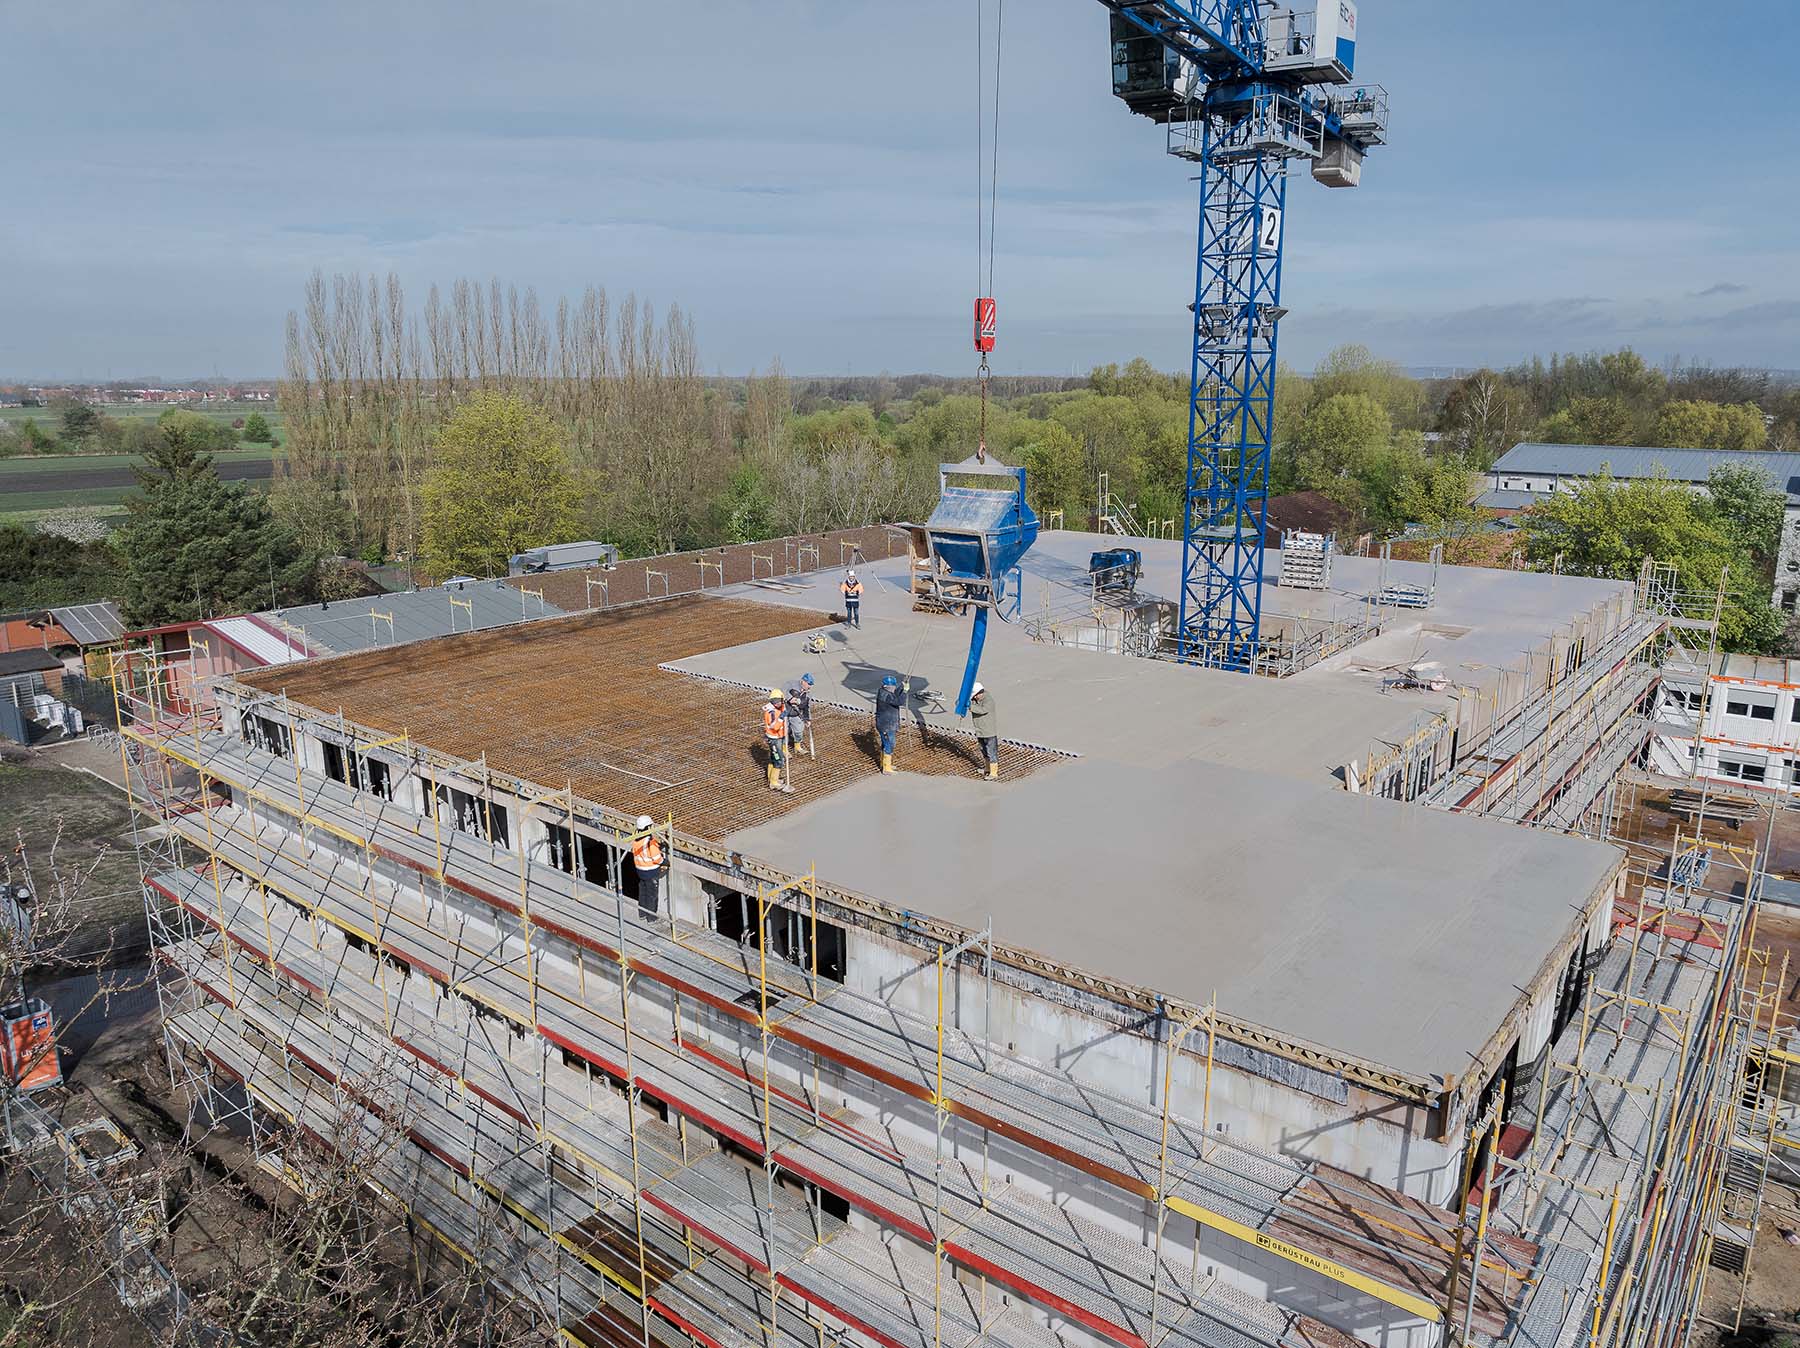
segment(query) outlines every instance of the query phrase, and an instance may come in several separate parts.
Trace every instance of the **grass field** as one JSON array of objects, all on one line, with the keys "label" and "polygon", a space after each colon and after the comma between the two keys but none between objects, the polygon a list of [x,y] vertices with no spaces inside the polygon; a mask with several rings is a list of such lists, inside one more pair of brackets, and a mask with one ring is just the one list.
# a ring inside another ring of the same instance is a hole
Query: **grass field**
[{"label": "grass field", "polygon": [[[0,459],[0,490],[4,490],[6,479],[10,477],[33,476],[48,473],[84,475],[107,470],[128,470],[141,462],[140,456],[128,454],[15,456]],[[280,457],[280,450],[272,452],[268,446],[240,446],[236,449],[215,452],[213,458],[219,466]]]},{"label": "grass field", "polygon": [[[62,509],[77,506],[95,506],[119,508],[133,489],[128,487],[71,488],[60,490],[16,492],[5,490],[4,479],[0,479],[0,522],[23,523],[30,519]],[[123,514],[122,510],[116,509],[113,513]]]},{"label": "grass field", "polygon": [[[246,419],[253,413],[260,413],[268,423],[277,440],[285,441],[285,426],[277,404],[272,402],[230,402],[193,406],[157,404],[115,404],[98,406],[97,410],[110,419],[125,423],[153,421],[172,406],[180,406],[227,426],[235,420]],[[45,431],[55,434],[59,429],[59,418],[56,410],[46,407],[0,407],[0,425],[15,424],[31,418]],[[267,446],[257,446],[239,439],[238,448],[266,451]],[[83,459],[115,457],[108,455],[74,455],[66,456]]]},{"label": "grass field", "polygon": [[[282,423],[278,404],[274,402],[235,401],[200,405],[139,403],[97,405],[96,410],[113,419],[122,421],[153,420],[172,406],[179,406],[227,423],[239,418],[246,418],[253,412],[260,412],[273,428],[279,430]],[[56,410],[46,407],[0,407],[0,423],[34,419],[47,429],[53,429],[57,420]]]},{"label": "grass field", "polygon": [[[140,462],[139,456],[122,454],[60,455],[0,458],[0,522],[25,524],[50,511],[73,506],[118,507],[135,488],[129,471]],[[253,446],[215,453],[214,462],[226,479],[240,479],[257,488],[266,488],[269,477],[245,478],[245,468],[271,464],[282,455],[264,446]]]}]

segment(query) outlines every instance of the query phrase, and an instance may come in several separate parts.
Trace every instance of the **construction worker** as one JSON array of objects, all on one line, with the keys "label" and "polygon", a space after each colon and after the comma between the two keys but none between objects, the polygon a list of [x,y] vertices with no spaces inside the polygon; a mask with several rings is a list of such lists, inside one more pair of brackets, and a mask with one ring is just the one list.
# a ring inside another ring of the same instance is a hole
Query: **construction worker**
[{"label": "construction worker", "polygon": [[632,859],[637,883],[637,902],[641,915],[652,918],[658,911],[662,869],[665,863],[664,852],[654,832],[654,821],[649,815],[640,815],[636,822],[636,833],[631,844]]},{"label": "construction worker", "polygon": [[863,587],[854,570],[850,570],[840,586],[845,603],[847,624],[860,629],[860,608],[863,592]]},{"label": "construction worker", "polygon": [[768,752],[767,779],[770,788],[789,794],[793,792],[791,783],[783,780],[783,770],[786,764],[787,727],[784,695],[778,687],[768,690],[768,699],[763,708],[765,744]]},{"label": "construction worker", "polygon": [[901,713],[905,706],[910,684],[901,682],[893,674],[885,676],[876,698],[875,723],[881,750],[881,771],[888,774],[894,771],[892,759]]},{"label": "construction worker", "polygon": [[986,777],[997,781],[999,773],[997,722],[993,697],[980,682],[975,682],[972,688],[968,714],[975,734],[983,751],[986,762]]},{"label": "construction worker", "polygon": [[797,754],[804,750],[809,758],[816,757],[811,741],[809,730],[811,718],[810,697],[815,678],[809,672],[803,674],[788,690],[786,697],[786,717],[790,753]]}]

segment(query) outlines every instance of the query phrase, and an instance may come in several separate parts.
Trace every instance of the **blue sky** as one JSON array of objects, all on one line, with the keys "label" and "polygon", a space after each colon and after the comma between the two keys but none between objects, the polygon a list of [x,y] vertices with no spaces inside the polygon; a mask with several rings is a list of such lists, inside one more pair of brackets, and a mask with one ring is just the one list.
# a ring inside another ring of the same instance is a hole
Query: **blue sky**
[{"label": "blue sky", "polygon": [[[967,311],[975,286],[975,0],[826,4],[805,0],[722,0],[682,6],[603,0],[309,0],[308,4],[9,0],[0,121],[9,131],[0,215],[0,377],[276,374],[284,319],[310,270],[398,272],[413,296],[462,274],[534,287],[547,302],[591,283],[693,311],[707,369],[737,373],[779,357],[791,372],[968,371]],[[1304,368],[1337,342],[1359,341],[1409,365],[1506,363],[1532,353],[1632,344],[1649,356],[1800,368],[1800,196],[1791,63],[1800,40],[1796,0],[1515,0],[1363,0],[1358,73],[1391,89],[1393,133],[1355,191],[1327,191],[1301,176],[1290,190],[1283,354]],[[1184,366],[1196,203],[1187,165],[1162,154],[1162,132],[1109,96],[1105,12],[1092,0],[1013,0],[1006,5],[996,275],[1001,321],[997,371],[1069,372],[1143,353],[1165,368]]]}]

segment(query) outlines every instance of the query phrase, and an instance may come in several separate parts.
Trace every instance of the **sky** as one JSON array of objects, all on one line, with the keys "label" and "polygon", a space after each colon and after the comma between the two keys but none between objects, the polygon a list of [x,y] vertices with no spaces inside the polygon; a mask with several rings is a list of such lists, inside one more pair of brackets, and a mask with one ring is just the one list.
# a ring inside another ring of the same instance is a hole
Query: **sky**
[{"label": "sky", "polygon": [[[309,0],[305,5],[202,0],[0,0],[9,57],[0,95],[6,169],[0,212],[0,378],[258,377],[281,372],[284,322],[311,271],[398,274],[413,301],[462,275],[535,290],[547,306],[592,284],[692,313],[706,369],[734,375],[780,360],[790,373],[973,372],[968,313],[976,287],[977,6],[991,31],[1000,0],[715,0],[683,5],[602,0]],[[1533,354],[1633,346],[1651,359],[1800,368],[1800,193],[1791,66],[1800,35],[1796,0],[1514,0],[1362,0],[1357,75],[1391,91],[1391,143],[1370,155],[1358,190],[1327,190],[1299,170],[1287,202],[1282,356],[1304,370],[1336,344],[1356,341],[1408,366],[1504,365]],[[1111,98],[1106,13],[1094,0],[1013,0],[1004,6],[993,285],[1000,315],[997,373],[1072,373],[1142,354],[1164,369],[1186,368],[1197,201],[1191,165],[1163,154],[1163,131]]]}]

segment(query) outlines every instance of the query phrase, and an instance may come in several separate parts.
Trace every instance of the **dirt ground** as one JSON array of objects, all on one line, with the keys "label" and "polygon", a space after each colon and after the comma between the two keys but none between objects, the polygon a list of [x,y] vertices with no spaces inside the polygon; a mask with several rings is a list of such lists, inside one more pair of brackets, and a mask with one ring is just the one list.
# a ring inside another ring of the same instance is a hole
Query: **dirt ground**
[{"label": "dirt ground", "polygon": [[128,798],[114,785],[81,768],[108,756],[96,746],[77,743],[24,751],[10,751],[0,763],[0,878],[28,883],[39,895],[49,892],[57,878],[84,874],[74,916],[83,934],[82,949],[105,949],[109,934],[118,958],[133,958],[147,946]]},{"label": "dirt ground", "polygon": [[1630,845],[1634,853],[1666,859],[1678,832],[1685,843],[1700,833],[1709,840],[1767,856],[1766,870],[1772,875],[1800,880],[1800,810],[1785,808],[1781,799],[1715,790],[1713,798],[1735,804],[1750,800],[1759,808],[1758,816],[1734,826],[1726,820],[1708,818],[1702,822],[1667,808],[1670,791],[1676,784],[1663,779],[1647,778],[1622,781],[1614,826],[1615,838]]},{"label": "dirt ground", "polygon": [[1694,1341],[1701,1348],[1752,1348],[1758,1344],[1774,1348],[1800,1348],[1800,1247],[1783,1240],[1783,1231],[1800,1230],[1800,1192],[1772,1182],[1767,1187],[1762,1227],[1750,1266],[1750,1277],[1741,1326],[1734,1332],[1743,1285],[1742,1277],[1714,1267],[1709,1273],[1701,1306],[1702,1323],[1698,1326]]}]

